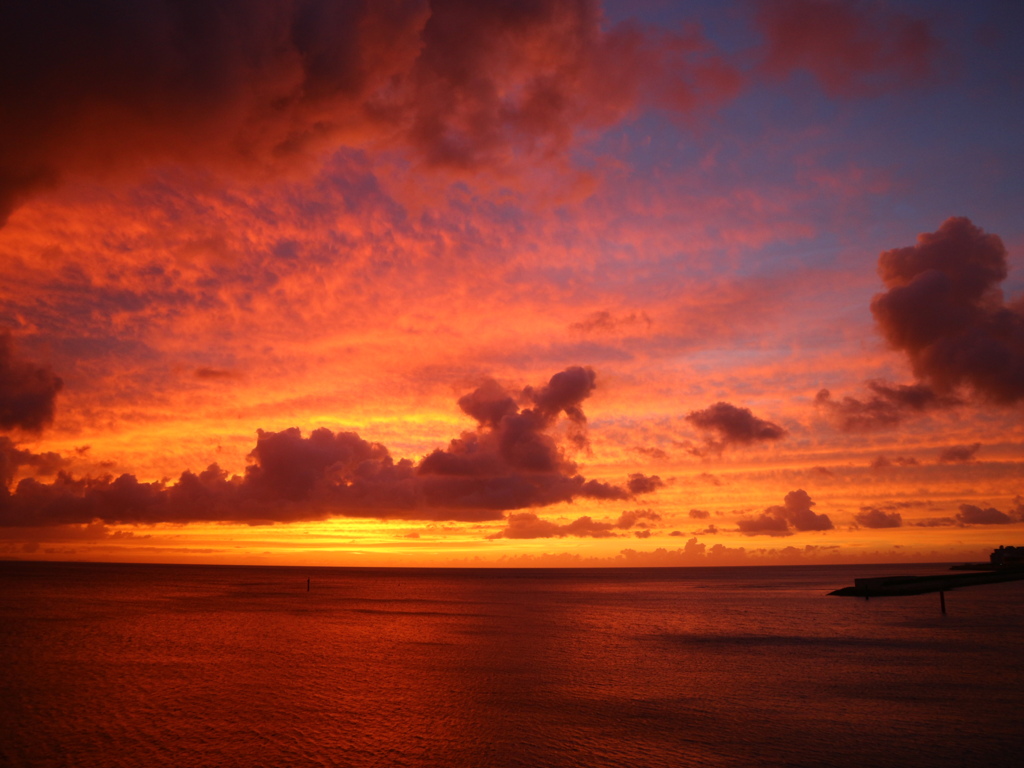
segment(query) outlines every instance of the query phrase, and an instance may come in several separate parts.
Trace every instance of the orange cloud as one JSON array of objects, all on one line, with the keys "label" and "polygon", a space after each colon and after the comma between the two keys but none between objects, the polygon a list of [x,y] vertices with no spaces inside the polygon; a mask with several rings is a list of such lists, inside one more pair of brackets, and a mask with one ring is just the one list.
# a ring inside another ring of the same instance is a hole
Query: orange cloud
[{"label": "orange cloud", "polygon": [[605,26],[598,4],[587,0],[559,0],[513,5],[446,0],[372,3],[231,0],[214,6],[139,0],[131,12],[112,17],[101,8],[69,2],[21,6],[0,14],[0,67],[14,75],[0,84],[0,99],[7,107],[0,131],[0,224],[29,193],[77,173],[102,177],[164,165],[190,165],[254,177],[289,172],[331,147],[346,146],[403,147],[422,164],[462,171],[501,167],[526,156],[547,160],[562,153],[579,131],[616,123],[641,100],[685,111],[736,93],[739,75],[695,35],[648,34],[634,25]]},{"label": "orange cloud", "polygon": [[[0,500],[0,524],[8,526],[64,525],[102,521],[108,523],[148,523],[206,521],[264,522],[318,520],[333,516],[466,521],[500,520],[504,510],[546,506],[579,498],[621,500],[659,488],[657,479],[634,475],[627,488],[582,477],[549,433],[561,413],[577,431],[587,424],[581,405],[594,389],[596,377],[592,370],[574,366],[553,376],[542,388],[527,387],[519,395],[532,406],[521,409],[506,391],[491,380],[459,400],[460,407],[479,422],[476,430],[464,432],[444,449],[434,450],[417,463],[408,459],[394,460],[385,445],[368,442],[352,432],[333,433],[322,427],[304,438],[297,427],[277,432],[260,431],[244,476],[231,477],[215,463],[199,474],[184,471],[176,483],[141,482],[133,475],[76,479],[62,471],[51,485],[27,477]],[[13,466],[39,464],[40,458],[10,449],[4,462]],[[509,525],[521,524],[527,518],[519,517]],[[576,431],[569,438],[579,446]]]}]

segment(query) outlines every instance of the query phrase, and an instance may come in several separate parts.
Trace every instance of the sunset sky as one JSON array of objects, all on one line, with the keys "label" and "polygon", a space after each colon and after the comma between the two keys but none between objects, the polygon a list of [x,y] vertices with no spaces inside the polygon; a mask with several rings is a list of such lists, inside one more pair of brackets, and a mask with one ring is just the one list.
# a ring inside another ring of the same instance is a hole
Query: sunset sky
[{"label": "sunset sky", "polygon": [[0,558],[334,565],[692,565],[983,560],[995,545],[1024,545],[1024,58],[1021,3],[918,0],[702,0],[697,2],[190,0],[12,1],[0,10]]}]

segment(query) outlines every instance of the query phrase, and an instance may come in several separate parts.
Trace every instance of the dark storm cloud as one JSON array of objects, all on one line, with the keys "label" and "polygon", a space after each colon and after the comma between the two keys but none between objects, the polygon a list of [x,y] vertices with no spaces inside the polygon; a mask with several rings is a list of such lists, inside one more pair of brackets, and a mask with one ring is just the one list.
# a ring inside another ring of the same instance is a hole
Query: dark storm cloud
[{"label": "dark storm cloud", "polygon": [[866,384],[873,394],[864,400],[846,396],[839,400],[833,400],[829,389],[822,389],[816,394],[815,403],[840,429],[850,432],[882,429],[898,425],[912,414],[953,407],[960,404],[961,400],[951,395],[940,395],[924,384],[904,385],[892,385],[877,381],[870,381]]},{"label": "dark storm cloud", "polygon": [[740,532],[749,535],[761,535],[784,536],[791,535],[794,531],[819,531],[832,530],[834,527],[828,515],[815,513],[811,509],[815,504],[803,489],[787,493],[783,504],[769,507],[757,517],[737,521]]},{"label": "dark storm cloud", "polygon": [[20,429],[32,431],[39,431],[53,420],[57,395],[62,388],[64,382],[47,367],[20,359],[14,354],[12,338],[8,331],[0,329],[0,429]]},{"label": "dark storm cloud", "polygon": [[936,232],[918,235],[916,245],[885,251],[879,258],[879,273],[889,290],[874,297],[871,308],[880,330],[892,347],[907,354],[917,378],[942,394],[963,386],[971,389],[982,399],[1005,405],[1024,401],[1024,300],[1006,303],[998,285],[1007,277],[1007,252],[1000,238],[976,227],[968,218],[948,218]]},{"label": "dark storm cloud", "polygon": [[427,165],[470,171],[518,156],[548,158],[565,150],[578,130],[614,124],[641,101],[680,111],[732,96],[740,83],[734,71],[690,35],[648,35],[632,25],[608,25],[594,0],[538,0],[531,2],[456,0],[221,0],[212,3],[187,0],[7,0],[0,8],[0,223],[25,196],[70,174],[105,174],[168,163],[189,164],[262,174],[337,144],[402,146]]},{"label": "dark storm cloud", "polygon": [[880,509],[874,508],[862,508],[862,510],[854,515],[855,522],[859,525],[868,528],[876,529],[902,527],[902,517],[900,513],[896,512],[886,512]]},{"label": "dark storm cloud", "polygon": [[720,452],[726,447],[732,445],[746,445],[779,440],[787,434],[786,430],[773,423],[755,416],[749,409],[735,406],[725,402],[719,402],[705,409],[691,412],[684,418],[699,429],[717,436],[717,439],[708,437],[703,448],[690,449],[701,456],[709,451]]},{"label": "dark storm cloud", "polygon": [[814,75],[826,91],[833,95],[853,95],[882,92],[923,80],[931,74],[939,47],[926,22],[888,9],[884,5],[856,0],[759,0],[757,20],[768,41],[761,67],[771,75],[786,76],[795,70],[803,69]]},{"label": "dark storm cloud", "polygon": [[[626,488],[582,477],[549,433],[561,412],[568,413],[577,426],[587,423],[581,404],[597,383],[590,369],[571,368],[553,376],[545,387],[527,390],[537,407],[520,409],[498,385],[489,381],[459,401],[464,410],[475,417],[479,425],[415,463],[407,459],[395,460],[384,445],[367,441],[353,433],[318,429],[304,437],[297,427],[276,432],[260,430],[243,477],[230,477],[215,464],[198,474],[186,470],[174,484],[141,482],[133,476],[76,479],[61,471],[50,485],[28,478],[0,496],[0,525],[21,526],[85,523],[98,519],[110,523],[217,521],[271,522],[324,519],[333,516],[472,521],[501,520],[505,511],[567,502],[579,497],[624,501],[634,495]],[[9,452],[21,465],[37,460]],[[582,522],[572,531],[590,529]]]},{"label": "dark storm cloud", "polygon": [[945,448],[940,454],[937,461],[941,463],[953,464],[958,463],[962,464],[974,461],[976,455],[981,447],[981,443],[975,443],[970,445],[956,445]]}]

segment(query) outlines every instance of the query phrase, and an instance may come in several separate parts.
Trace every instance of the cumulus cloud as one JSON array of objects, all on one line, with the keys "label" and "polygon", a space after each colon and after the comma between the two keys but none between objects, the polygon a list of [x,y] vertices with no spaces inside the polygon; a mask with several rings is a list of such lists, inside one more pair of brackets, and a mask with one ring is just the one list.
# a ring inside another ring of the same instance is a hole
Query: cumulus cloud
[{"label": "cumulus cloud", "polygon": [[47,452],[39,454],[18,447],[15,443],[5,436],[0,436],[0,486],[6,488],[21,467],[31,467],[35,473],[42,475],[52,475],[70,464],[69,460],[54,452]]},{"label": "cumulus cloud", "polygon": [[783,504],[769,507],[756,517],[738,520],[739,532],[750,535],[789,536],[795,531],[817,531],[832,530],[834,527],[828,515],[815,513],[811,509],[815,504],[804,490],[800,489],[787,494]]},{"label": "cumulus cloud", "polygon": [[[586,426],[586,418],[582,410],[582,402],[596,387],[596,376],[590,368],[572,367],[553,376],[546,386],[538,389],[527,387],[521,396],[536,406],[520,410],[513,397],[496,382],[488,381],[471,393],[459,399],[462,410],[478,421],[478,428],[452,440],[446,450],[437,449],[425,457],[419,467],[419,474],[443,477],[473,477],[490,476],[510,469],[536,477],[560,477],[575,474],[575,465],[564,454],[549,431],[560,414],[564,413],[576,429],[582,431]],[[629,495],[625,491],[590,480],[587,494],[595,497],[624,498]]]},{"label": "cumulus cloud", "polygon": [[917,378],[941,394],[966,386],[984,400],[1006,405],[1024,401],[1024,300],[1006,303],[999,286],[1007,275],[1007,252],[1000,238],[977,227],[966,217],[947,218],[936,232],[919,235],[915,245],[883,252],[880,256],[878,270],[888,290],[874,297],[871,308],[882,334],[893,348],[906,353]]},{"label": "cumulus cloud", "polygon": [[938,463],[954,464],[958,463],[961,464],[973,462],[981,446],[980,442],[969,445],[956,445],[945,448],[940,454],[938,458]]},{"label": "cumulus cloud", "polygon": [[539,412],[548,417],[552,417],[563,411],[572,421],[585,423],[585,418],[579,404],[592,393],[596,386],[596,374],[592,369],[578,366],[574,366],[552,376],[548,384],[540,388],[526,387],[523,394],[531,400]]},{"label": "cumulus cloud", "polygon": [[637,509],[639,510],[624,511],[615,524],[615,527],[621,529],[629,529],[635,526],[646,527],[649,522],[661,522],[661,515],[651,509]]},{"label": "cumulus cloud", "polygon": [[512,539],[530,539],[572,536],[602,538],[616,536],[613,523],[595,522],[590,516],[584,516],[564,526],[541,518],[531,512],[509,514],[506,527],[502,531],[489,535],[489,539],[507,538]]},{"label": "cumulus cloud", "polygon": [[863,400],[848,396],[835,401],[828,389],[822,389],[816,394],[815,403],[843,431],[853,432],[887,428],[898,425],[910,415],[959,405],[962,401],[955,396],[938,394],[926,385],[892,385],[877,381],[870,381],[865,383],[872,394]]},{"label": "cumulus cloud", "polygon": [[773,423],[755,416],[749,409],[735,406],[725,402],[719,402],[705,409],[691,412],[684,418],[699,429],[717,437],[707,437],[703,448],[694,448],[690,451],[702,455],[710,452],[719,453],[729,445],[746,445],[779,440],[787,434],[783,428]]},{"label": "cumulus cloud", "polygon": [[897,512],[886,512],[881,509],[866,507],[854,515],[854,519],[857,524],[866,528],[876,529],[901,527],[903,523],[901,514]]},{"label": "cumulus cloud", "polygon": [[0,5],[0,70],[12,74],[0,83],[0,224],[25,196],[68,175],[134,171],[166,162],[266,174],[337,145],[400,147],[422,164],[464,171],[502,165],[512,156],[548,159],[562,152],[580,130],[613,124],[641,102],[684,112],[735,94],[739,76],[694,33],[652,36],[632,25],[605,23],[596,0],[542,0],[528,3],[476,2],[469,0],[223,0],[214,4],[181,0],[114,0],[99,2],[13,0]]},{"label": "cumulus cloud", "polygon": [[706,510],[696,509],[690,509],[688,513],[689,517],[693,519],[708,519],[710,515],[710,512]]},{"label": "cumulus cloud", "polygon": [[[530,539],[562,537],[582,537],[603,538],[619,536],[616,530],[627,530],[638,525],[645,526],[645,521],[660,521],[660,515],[650,510],[625,511],[616,522],[595,521],[589,516],[583,516],[567,524],[561,524],[541,518],[533,512],[514,513],[508,516],[506,527],[499,532],[489,535],[488,539]],[[651,532],[644,527],[634,533],[643,537],[649,536]]]},{"label": "cumulus cloud", "polygon": [[111,523],[222,521],[268,522],[322,519],[336,515],[406,519],[478,521],[502,519],[504,511],[551,505],[581,497],[620,500],[632,497],[626,488],[582,477],[551,434],[560,414],[567,414],[574,424],[586,425],[581,403],[596,386],[592,370],[571,368],[553,376],[546,386],[529,392],[535,407],[521,409],[492,381],[459,400],[463,410],[476,418],[478,425],[416,463],[408,459],[395,460],[384,445],[368,441],[354,433],[317,429],[305,437],[297,427],[276,432],[260,430],[244,475],[231,477],[215,464],[200,473],[183,472],[175,483],[142,482],[132,475],[77,479],[61,471],[49,485],[27,477],[0,497],[0,525],[19,526],[86,523],[96,519]]},{"label": "cumulus cloud", "polygon": [[539,389],[528,387],[524,389],[522,396],[534,404],[536,412],[547,419],[551,419],[561,412],[565,413],[570,423],[570,438],[576,447],[582,449],[587,448],[586,420],[579,405],[592,392],[596,385],[596,377],[593,369],[577,366],[573,366],[553,376],[547,385]]},{"label": "cumulus cloud", "polygon": [[664,482],[658,475],[647,476],[641,473],[634,473],[629,476],[627,483],[627,487],[630,493],[636,495],[651,493],[665,486]]},{"label": "cumulus cloud", "polygon": [[40,431],[53,420],[57,394],[62,390],[63,382],[47,367],[20,359],[15,355],[11,336],[8,330],[0,330],[0,429],[21,429],[31,431]]},{"label": "cumulus cloud", "polygon": [[499,384],[492,379],[487,379],[478,388],[459,399],[458,404],[463,411],[485,427],[496,428],[506,416],[512,415],[518,412],[518,405],[511,395]]},{"label": "cumulus cloud", "polygon": [[930,75],[939,46],[925,21],[887,9],[882,5],[854,0],[760,0],[757,18],[767,40],[762,66],[768,74],[783,77],[796,70],[806,70],[816,77],[824,89],[832,95],[852,95],[885,91],[922,80]]},{"label": "cumulus cloud", "polygon": [[1009,515],[992,507],[984,508],[968,504],[961,504],[955,520],[964,525],[1004,525],[1019,521]]},{"label": "cumulus cloud", "polygon": [[749,535],[789,536],[793,533],[784,514],[780,514],[773,511],[782,507],[773,507],[753,518],[743,519],[738,522],[739,532]]}]

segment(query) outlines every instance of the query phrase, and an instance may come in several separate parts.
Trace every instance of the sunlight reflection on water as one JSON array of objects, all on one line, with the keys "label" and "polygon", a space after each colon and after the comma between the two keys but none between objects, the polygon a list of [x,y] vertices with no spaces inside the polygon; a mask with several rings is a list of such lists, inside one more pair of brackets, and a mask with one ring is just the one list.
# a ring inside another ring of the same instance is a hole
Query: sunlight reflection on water
[{"label": "sunlight reflection on water", "polygon": [[12,766],[501,766],[1012,765],[1020,751],[1024,582],[956,591],[947,596],[950,614],[941,617],[935,595],[865,601],[824,596],[857,576],[936,572],[936,566],[540,571],[383,570],[77,565],[3,563],[0,567],[0,639],[4,672],[0,684],[0,718],[6,723],[0,758]]}]

